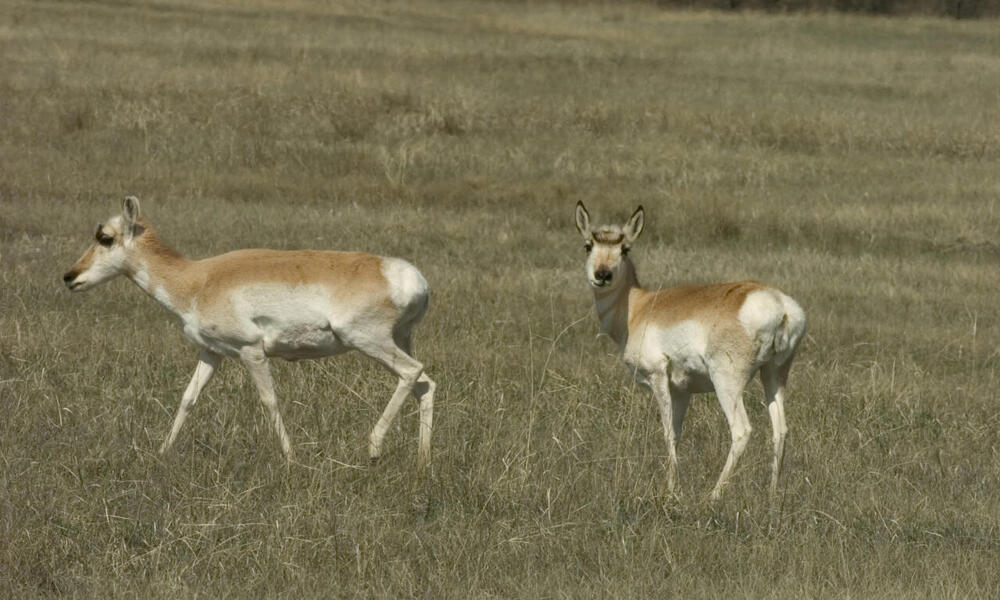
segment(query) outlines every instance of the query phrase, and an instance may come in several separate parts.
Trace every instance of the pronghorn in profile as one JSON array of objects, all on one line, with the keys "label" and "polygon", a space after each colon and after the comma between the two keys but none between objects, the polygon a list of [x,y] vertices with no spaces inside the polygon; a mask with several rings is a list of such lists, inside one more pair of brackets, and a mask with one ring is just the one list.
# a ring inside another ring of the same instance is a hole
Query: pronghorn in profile
[{"label": "pronghorn in profile", "polygon": [[591,227],[589,213],[580,201],[575,209],[576,225],[584,239],[587,252],[586,270],[602,331],[617,343],[626,363],[640,381],[650,387],[658,403],[668,451],[667,482],[669,491],[675,490],[677,461],[676,447],[691,394],[715,391],[730,426],[732,443],[726,462],[710,497],[718,500],[747,444],[751,430],[743,400],[744,388],[758,371],[763,384],[771,420],[774,445],[770,495],[775,498],[782,463],[784,441],[787,430],[784,411],[784,389],[795,352],[806,330],[805,313],[792,298],[769,286],[751,281],[701,285],[683,285],[656,291],[641,288],[628,251],[643,229],[644,211],[640,205],[624,226]]},{"label": "pronghorn in profile", "polygon": [[62,278],[71,291],[83,291],[123,274],[180,319],[185,335],[201,349],[198,366],[181,400],[171,431],[159,450],[162,454],[171,448],[194,402],[226,356],[240,359],[247,368],[278,437],[285,457],[292,460],[292,445],[281,418],[268,363],[270,356],[290,360],[319,358],[356,349],[381,363],[399,378],[395,391],[370,436],[369,456],[379,457],[384,436],[406,397],[412,394],[419,400],[419,436],[418,469],[430,461],[434,382],[424,373],[423,365],[411,356],[411,333],[427,309],[430,289],[417,268],[400,259],[351,252],[240,250],[201,260],[187,260],[163,243],[148,222],[140,218],[138,200],[131,196],[124,199],[123,212],[97,227],[94,243]]}]

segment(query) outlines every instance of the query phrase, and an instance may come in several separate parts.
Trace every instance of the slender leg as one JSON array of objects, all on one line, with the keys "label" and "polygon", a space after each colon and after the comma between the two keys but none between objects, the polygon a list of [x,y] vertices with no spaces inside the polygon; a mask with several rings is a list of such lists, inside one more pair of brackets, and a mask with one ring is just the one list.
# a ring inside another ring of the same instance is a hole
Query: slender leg
[{"label": "slender leg", "polygon": [[404,352],[408,355],[413,356],[412,347],[412,332],[409,326],[403,327],[393,332],[394,343]]},{"label": "slender leg", "polygon": [[748,442],[752,429],[743,402],[743,393],[746,381],[746,377],[729,375],[723,376],[719,375],[712,378],[717,395],[730,427],[731,433],[731,447],[725,464],[716,485],[709,496],[712,501],[718,500],[724,487],[735,468]]},{"label": "slender leg", "polygon": [[369,444],[369,454],[372,459],[378,458],[381,454],[383,440],[388,429],[398,413],[405,398],[412,393],[420,402],[420,443],[418,453],[418,469],[422,469],[430,462],[430,442],[432,422],[434,382],[423,371],[423,365],[401,349],[392,342],[384,343],[363,342],[355,345],[359,350],[381,363],[399,378],[396,389],[371,433]]},{"label": "slender leg", "polygon": [[[433,425],[433,400],[436,383],[423,371],[411,391],[412,395],[417,399],[419,407],[419,439],[417,469],[421,471],[430,464],[431,456],[431,441]],[[412,335],[408,326],[405,331],[397,337],[397,346],[412,358]],[[420,365],[421,372],[424,366]]]},{"label": "slender leg", "polygon": [[199,360],[192,378],[183,395],[170,432],[168,436],[159,449],[159,454],[164,454],[172,447],[185,420],[191,408],[195,404],[202,389],[212,378],[222,360],[222,356],[204,350],[199,356]]},{"label": "slender leg", "polygon": [[293,460],[293,452],[289,436],[285,428],[279,411],[277,399],[274,390],[273,380],[271,376],[267,359],[262,352],[243,352],[242,359],[258,391],[260,400],[270,419],[274,429],[279,438],[282,451],[288,461]]},{"label": "slender leg", "polygon": [[649,376],[649,382],[660,411],[662,425],[668,452],[667,471],[667,489],[673,495],[676,485],[677,458],[676,451],[676,438],[680,424],[674,421],[675,410],[672,406],[671,391],[667,373],[656,373]]},{"label": "slender leg", "polygon": [[773,455],[772,474],[769,492],[772,500],[777,497],[777,491],[784,453],[784,445],[787,429],[784,407],[784,391],[791,365],[791,359],[781,366],[765,365],[761,370],[760,375],[764,388],[772,427],[773,445]]},{"label": "slender leg", "polygon": [[433,419],[433,397],[436,385],[424,372],[420,377],[412,391],[419,403],[420,426],[419,431],[418,470],[422,470],[429,465],[431,457],[431,442]]},{"label": "slender leg", "polygon": [[[412,324],[407,324],[399,327],[393,330],[392,337],[399,349],[413,357],[413,339]],[[418,390],[422,389],[418,382],[413,385],[413,395],[420,399],[420,394],[418,394]],[[396,431],[402,431],[402,423],[396,423]]]},{"label": "slender leg", "polygon": [[688,391],[683,391],[671,386],[670,389],[673,421],[674,439],[675,444],[679,444],[681,437],[683,423],[688,408],[690,404],[691,395]]}]

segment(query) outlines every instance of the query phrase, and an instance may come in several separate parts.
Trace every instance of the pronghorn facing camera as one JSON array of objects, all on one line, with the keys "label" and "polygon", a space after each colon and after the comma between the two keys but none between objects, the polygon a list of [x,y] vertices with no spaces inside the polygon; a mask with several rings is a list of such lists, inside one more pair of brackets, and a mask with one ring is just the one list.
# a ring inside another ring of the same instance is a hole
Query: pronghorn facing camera
[{"label": "pronghorn facing camera", "polygon": [[580,201],[575,213],[577,227],[585,241],[587,253],[586,269],[602,331],[618,344],[625,362],[639,380],[651,389],[658,404],[668,451],[667,482],[669,491],[675,490],[677,461],[676,446],[692,393],[715,392],[730,426],[732,442],[728,457],[710,497],[718,500],[748,442],[751,428],[743,402],[744,388],[759,371],[773,430],[773,458],[770,495],[776,497],[787,430],[784,409],[784,390],[794,355],[806,329],[805,313],[793,299],[773,287],[752,281],[697,285],[683,285],[655,291],[641,288],[628,251],[643,229],[644,213],[641,205],[623,226],[591,227],[589,213]]},{"label": "pronghorn facing camera", "polygon": [[292,460],[292,445],[281,418],[268,363],[270,356],[293,360],[329,356],[356,349],[379,362],[398,377],[397,387],[370,436],[369,456],[379,457],[385,434],[406,397],[412,394],[419,402],[419,434],[418,469],[430,462],[434,382],[424,373],[423,365],[411,356],[411,333],[428,308],[429,288],[417,268],[400,259],[353,252],[309,251],[240,250],[200,260],[187,260],[163,243],[148,222],[140,217],[138,200],[131,196],[124,199],[123,212],[97,227],[94,243],[62,278],[71,291],[83,291],[123,274],[180,319],[185,335],[201,349],[199,362],[182,398],[169,435],[159,449],[162,454],[171,448],[194,402],[226,356],[240,359],[248,369],[287,459]]}]

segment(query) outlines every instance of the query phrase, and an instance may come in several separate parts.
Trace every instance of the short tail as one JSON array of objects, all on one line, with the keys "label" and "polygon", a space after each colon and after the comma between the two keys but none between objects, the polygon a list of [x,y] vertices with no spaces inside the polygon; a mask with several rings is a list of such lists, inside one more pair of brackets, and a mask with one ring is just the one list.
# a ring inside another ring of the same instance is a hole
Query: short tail
[{"label": "short tail", "polygon": [[782,293],[781,300],[784,310],[784,314],[780,325],[774,339],[774,351],[777,364],[784,364],[794,356],[800,342],[805,335],[807,328],[806,318],[803,309],[791,298]]}]

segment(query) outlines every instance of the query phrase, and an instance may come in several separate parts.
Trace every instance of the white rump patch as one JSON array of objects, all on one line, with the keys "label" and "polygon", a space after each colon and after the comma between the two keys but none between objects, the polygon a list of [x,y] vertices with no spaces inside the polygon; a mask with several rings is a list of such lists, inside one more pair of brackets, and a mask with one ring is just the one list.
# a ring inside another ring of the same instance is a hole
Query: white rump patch
[{"label": "white rump patch", "polygon": [[775,332],[784,317],[784,307],[774,291],[768,290],[757,290],[748,294],[738,312],[738,319],[752,340],[757,339],[763,332],[773,336]]},{"label": "white rump patch", "polygon": [[785,362],[794,350],[805,331],[805,315],[797,303],[789,297],[775,290],[759,290],[749,294],[739,312],[739,320],[754,343],[758,362],[775,360],[779,364]]},{"label": "white rump patch", "polygon": [[392,301],[399,309],[424,302],[429,294],[429,288],[427,282],[417,268],[405,260],[385,256],[382,260],[382,273],[388,282],[389,293]]}]

